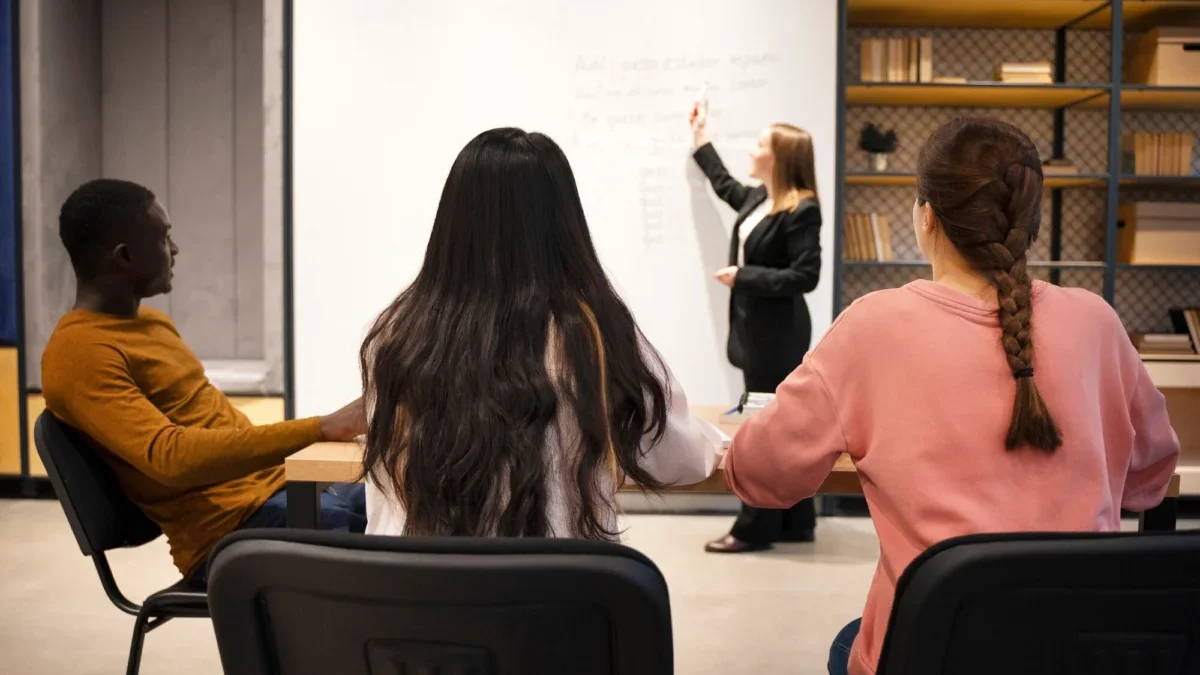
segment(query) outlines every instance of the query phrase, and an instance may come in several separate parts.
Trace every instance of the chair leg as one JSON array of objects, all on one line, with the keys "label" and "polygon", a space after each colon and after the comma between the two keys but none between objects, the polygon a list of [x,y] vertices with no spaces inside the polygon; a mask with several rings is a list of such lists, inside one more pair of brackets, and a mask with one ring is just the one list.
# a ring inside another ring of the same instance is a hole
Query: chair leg
[{"label": "chair leg", "polygon": [[140,663],[145,635],[147,631],[147,625],[149,621],[147,610],[143,607],[136,617],[134,627],[127,667],[126,675],[138,675],[140,668]]}]

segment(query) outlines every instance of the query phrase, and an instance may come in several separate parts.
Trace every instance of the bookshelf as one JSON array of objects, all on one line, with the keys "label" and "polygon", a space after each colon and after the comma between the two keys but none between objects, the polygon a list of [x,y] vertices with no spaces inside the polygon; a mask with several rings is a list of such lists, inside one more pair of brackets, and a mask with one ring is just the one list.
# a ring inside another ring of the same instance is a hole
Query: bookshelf
[{"label": "bookshelf", "polygon": [[[1118,208],[1125,203],[1143,201],[1200,202],[1200,138],[1194,144],[1191,175],[1130,175],[1121,173],[1121,135],[1133,132],[1186,132],[1200,136],[1200,86],[1155,86],[1122,82],[1126,39],[1151,28],[1185,25],[1200,26],[1200,0],[1176,0],[842,0],[840,80],[834,287],[835,314],[865,293],[929,277],[931,268],[920,257],[910,226],[917,153],[923,140],[940,125],[959,115],[983,115],[1011,121],[1031,135],[1044,157],[1068,159],[1080,173],[1046,175],[1041,236],[1029,251],[1031,276],[1058,284],[1088,289],[1109,301],[1131,333],[1173,332],[1167,309],[1200,306],[1200,261],[1177,264],[1126,264],[1117,258]],[[1146,358],[1152,379],[1167,395],[1176,423],[1184,448],[1184,493],[1200,496],[1200,425],[1189,421],[1200,418],[1200,358]],[[863,41],[919,38],[933,37],[933,76],[965,78],[966,82],[863,82]],[[845,217],[865,212],[888,217],[893,260],[846,260]],[[873,172],[866,154],[857,147],[859,130],[868,123],[896,131],[901,141],[885,172]],[[1042,61],[1052,63],[1052,84],[1010,84],[990,81],[998,63]]]}]

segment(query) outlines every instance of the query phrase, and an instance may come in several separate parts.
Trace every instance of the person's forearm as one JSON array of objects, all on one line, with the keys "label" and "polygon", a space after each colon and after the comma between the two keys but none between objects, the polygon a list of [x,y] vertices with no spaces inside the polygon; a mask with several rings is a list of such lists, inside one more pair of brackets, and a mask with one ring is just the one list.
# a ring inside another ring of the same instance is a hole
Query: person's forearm
[{"label": "person's forearm", "polygon": [[276,465],[295,452],[322,439],[319,418],[309,418],[256,427],[217,430],[174,427],[163,431],[152,443],[147,458],[151,477],[166,485],[188,488],[217,483],[247,475],[253,472]]},{"label": "person's forearm", "polygon": [[702,130],[693,133],[693,148],[697,149],[711,142],[706,130]]}]

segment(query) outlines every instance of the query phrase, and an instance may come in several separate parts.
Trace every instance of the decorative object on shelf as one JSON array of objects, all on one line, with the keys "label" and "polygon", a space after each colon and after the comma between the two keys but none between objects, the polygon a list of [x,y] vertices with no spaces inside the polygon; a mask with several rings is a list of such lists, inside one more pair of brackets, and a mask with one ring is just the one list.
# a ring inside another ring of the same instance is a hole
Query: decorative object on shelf
[{"label": "decorative object on shelf", "polygon": [[870,154],[871,170],[878,172],[883,172],[887,170],[888,162],[888,156],[896,150],[898,143],[898,139],[894,129],[883,133],[872,123],[868,123],[862,129],[860,135],[859,148]]},{"label": "decorative object on shelf", "polygon": [[1042,160],[1042,164],[1043,176],[1072,175],[1077,175],[1079,171],[1078,167],[1070,160],[1063,158],[1047,158]]},{"label": "decorative object on shelf", "polygon": [[938,84],[967,84],[967,78],[962,76],[937,76],[932,78],[932,82]]},{"label": "decorative object on shelf", "polygon": [[1004,83],[1023,84],[1053,84],[1052,73],[1052,64],[1048,61],[1027,63],[1002,63],[996,67],[995,77],[997,81]]},{"label": "decorative object on shelf", "polygon": [[1121,147],[1121,164],[1122,172],[1128,175],[1153,175],[1192,176],[1192,157],[1195,138],[1192,134],[1168,132],[1161,133],[1139,132],[1123,133]]},{"label": "decorative object on shelf", "polygon": [[888,216],[872,212],[871,214],[856,213],[845,214],[843,259],[855,261],[891,261],[894,257],[891,240],[891,234]]},{"label": "decorative object on shelf", "polygon": [[1128,83],[1162,86],[1200,86],[1200,27],[1160,27],[1127,39],[1125,43],[1124,81]]},{"label": "decorative object on shelf", "polygon": [[1185,264],[1200,265],[1200,202],[1134,202],[1120,205],[1118,209],[1118,239],[1117,254],[1119,262],[1130,264]]},{"label": "decorative object on shelf", "polygon": [[861,50],[860,78],[861,82],[905,82],[912,83],[933,81],[933,40],[931,36],[914,38],[863,39],[860,46]]}]

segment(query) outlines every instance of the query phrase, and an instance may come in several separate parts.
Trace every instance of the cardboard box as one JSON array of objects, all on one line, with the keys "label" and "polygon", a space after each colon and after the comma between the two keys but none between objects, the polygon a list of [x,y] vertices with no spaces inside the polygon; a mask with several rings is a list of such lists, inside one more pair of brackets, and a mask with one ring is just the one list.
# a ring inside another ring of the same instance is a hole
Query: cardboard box
[{"label": "cardboard box", "polygon": [[1125,44],[1124,81],[1128,83],[1168,86],[1200,86],[1200,27],[1160,27],[1128,39]]},{"label": "cardboard box", "polygon": [[1186,202],[1136,202],[1122,205],[1118,208],[1118,262],[1133,264],[1200,264],[1200,203]]}]

